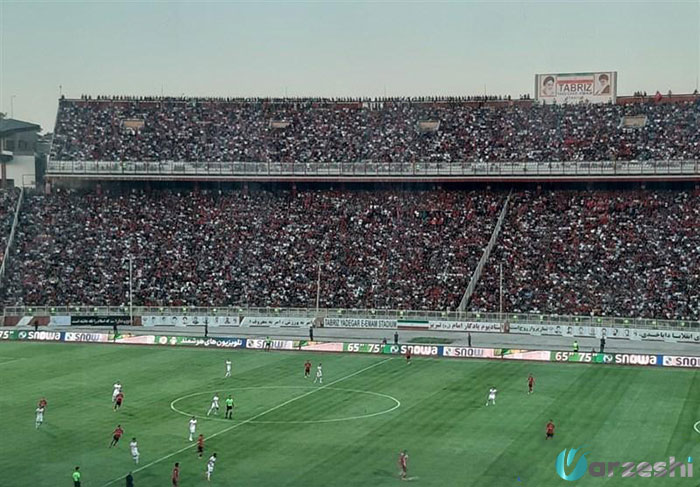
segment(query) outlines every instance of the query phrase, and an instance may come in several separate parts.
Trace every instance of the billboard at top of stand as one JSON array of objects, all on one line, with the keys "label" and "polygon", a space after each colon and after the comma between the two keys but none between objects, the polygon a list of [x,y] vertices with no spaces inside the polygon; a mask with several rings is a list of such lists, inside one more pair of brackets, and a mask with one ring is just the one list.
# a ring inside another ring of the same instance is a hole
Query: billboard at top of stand
[{"label": "billboard at top of stand", "polygon": [[616,102],[617,82],[617,72],[613,71],[600,72],[543,74],[537,74],[535,78],[535,100],[547,104],[556,104],[601,103],[612,103]]}]

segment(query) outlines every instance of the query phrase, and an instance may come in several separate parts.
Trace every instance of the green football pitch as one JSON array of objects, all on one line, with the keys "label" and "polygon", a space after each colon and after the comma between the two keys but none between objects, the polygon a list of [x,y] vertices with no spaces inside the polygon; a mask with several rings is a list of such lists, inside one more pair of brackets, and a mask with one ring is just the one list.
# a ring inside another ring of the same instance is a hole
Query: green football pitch
[{"label": "green football pitch", "polygon": [[[559,451],[585,445],[590,461],[668,461],[668,457],[700,457],[700,435],[693,426],[700,420],[700,372],[689,370],[591,365],[432,359],[416,359],[408,366],[403,358],[370,355],[214,350],[108,345],[72,345],[29,343],[1,343],[0,348],[0,485],[15,486],[70,486],[73,467],[80,466],[84,487],[123,486],[125,473],[133,470],[136,487],[169,486],[173,462],[181,463],[181,486],[384,486],[400,484],[397,463],[399,450],[408,450],[410,483],[427,486],[550,486],[571,484],[557,477],[554,466]],[[575,485],[699,485],[700,466],[693,479],[673,478],[636,479],[583,477]],[[232,393],[236,403],[234,420],[205,416],[214,391],[223,399]],[[206,436],[205,458],[198,459],[195,446],[188,441],[188,416],[198,416],[197,432]],[[305,359],[323,363],[324,381],[322,386],[302,377]],[[113,412],[111,403],[112,383],[122,381],[125,398],[121,411]],[[49,401],[44,424],[37,430],[34,423],[36,402],[43,395]],[[204,478],[206,458],[215,451],[218,457],[211,484]],[[108,449],[112,431],[120,423],[126,432],[117,448]],[[141,454],[140,465],[133,463],[127,443],[136,436]],[[499,389],[496,406],[485,407],[487,392],[493,384]],[[556,439],[545,442],[545,425],[550,418],[556,423]],[[535,393],[528,397],[526,381],[529,372],[537,378]],[[224,379],[224,360],[233,361],[233,377]]]}]

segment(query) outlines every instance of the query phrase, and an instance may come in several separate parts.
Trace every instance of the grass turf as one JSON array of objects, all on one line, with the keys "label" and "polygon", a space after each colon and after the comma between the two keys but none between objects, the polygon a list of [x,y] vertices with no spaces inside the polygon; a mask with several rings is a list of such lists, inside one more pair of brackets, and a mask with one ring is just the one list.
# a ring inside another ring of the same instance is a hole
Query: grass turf
[{"label": "grass turf", "polygon": [[[416,359],[409,367],[403,359],[369,355],[207,350],[109,345],[78,345],[4,342],[0,346],[2,382],[0,397],[0,483],[16,487],[73,485],[69,477],[75,465],[81,466],[84,487],[100,487],[134,469],[136,487],[168,485],[173,462],[181,463],[181,486],[381,486],[398,484],[397,454],[402,448],[409,451],[409,474],[416,484],[428,486],[549,486],[569,484],[555,475],[554,460],[562,449],[586,445],[590,461],[668,461],[668,457],[700,457],[699,438],[692,425],[700,419],[700,372],[687,370],[587,365],[459,360]],[[205,418],[212,391],[236,396],[236,417],[233,422]],[[187,448],[187,417],[171,410],[170,403],[177,398],[176,408],[200,416],[197,432],[208,437],[204,459],[197,458],[194,447]],[[303,378],[303,361],[323,362],[325,387],[321,389]],[[396,405],[391,398],[351,391],[377,392],[396,398],[402,405],[389,413],[341,422],[302,423],[379,413]],[[586,476],[576,484],[582,486],[631,484],[617,473],[614,479],[602,479]],[[111,410],[112,384],[120,379],[126,396],[121,412]],[[34,410],[41,395],[49,400],[44,425],[37,431],[34,426]],[[211,485],[204,478],[206,456],[217,451],[218,460]],[[127,445],[133,435],[139,440],[141,464],[134,466]],[[126,432],[117,448],[108,449],[112,431],[119,422]],[[544,441],[544,425],[551,417],[558,427],[555,441]],[[686,485],[690,479],[642,479],[655,485]],[[496,407],[483,407],[491,384],[499,389]],[[535,395],[526,395],[526,377],[531,371],[537,379]],[[233,378],[224,379],[224,359],[233,360]],[[111,485],[125,485],[122,479]]]}]

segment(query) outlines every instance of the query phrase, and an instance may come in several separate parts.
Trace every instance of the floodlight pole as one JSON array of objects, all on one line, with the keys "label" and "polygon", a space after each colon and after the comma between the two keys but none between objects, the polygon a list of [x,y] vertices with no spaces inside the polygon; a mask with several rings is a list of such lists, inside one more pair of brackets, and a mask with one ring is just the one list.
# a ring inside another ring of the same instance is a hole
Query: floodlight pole
[{"label": "floodlight pole", "polygon": [[129,259],[129,296],[130,318],[130,325],[132,326],[134,325],[133,320],[133,258],[130,254]]},{"label": "floodlight pole", "polygon": [[317,282],[316,303],[316,313],[318,316],[320,305],[320,294],[321,272],[321,261],[319,261],[318,264]]},{"label": "floodlight pole", "polygon": [[500,282],[499,286],[500,290],[499,307],[500,316],[500,320],[503,321],[503,264],[501,263],[499,264],[500,276]]}]

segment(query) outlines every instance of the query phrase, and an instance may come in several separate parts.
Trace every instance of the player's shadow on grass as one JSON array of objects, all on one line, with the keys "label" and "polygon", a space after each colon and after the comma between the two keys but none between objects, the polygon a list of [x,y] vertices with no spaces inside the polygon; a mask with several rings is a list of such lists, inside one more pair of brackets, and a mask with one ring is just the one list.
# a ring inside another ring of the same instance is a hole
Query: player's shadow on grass
[{"label": "player's shadow on grass", "polygon": [[57,438],[59,435],[51,430],[52,429],[49,429],[44,426],[42,426],[41,430],[42,434],[43,434],[52,438]]},{"label": "player's shadow on grass", "polygon": [[372,472],[374,477],[383,478],[393,477],[396,478],[398,477],[397,473],[389,470],[382,469],[378,469]]}]

